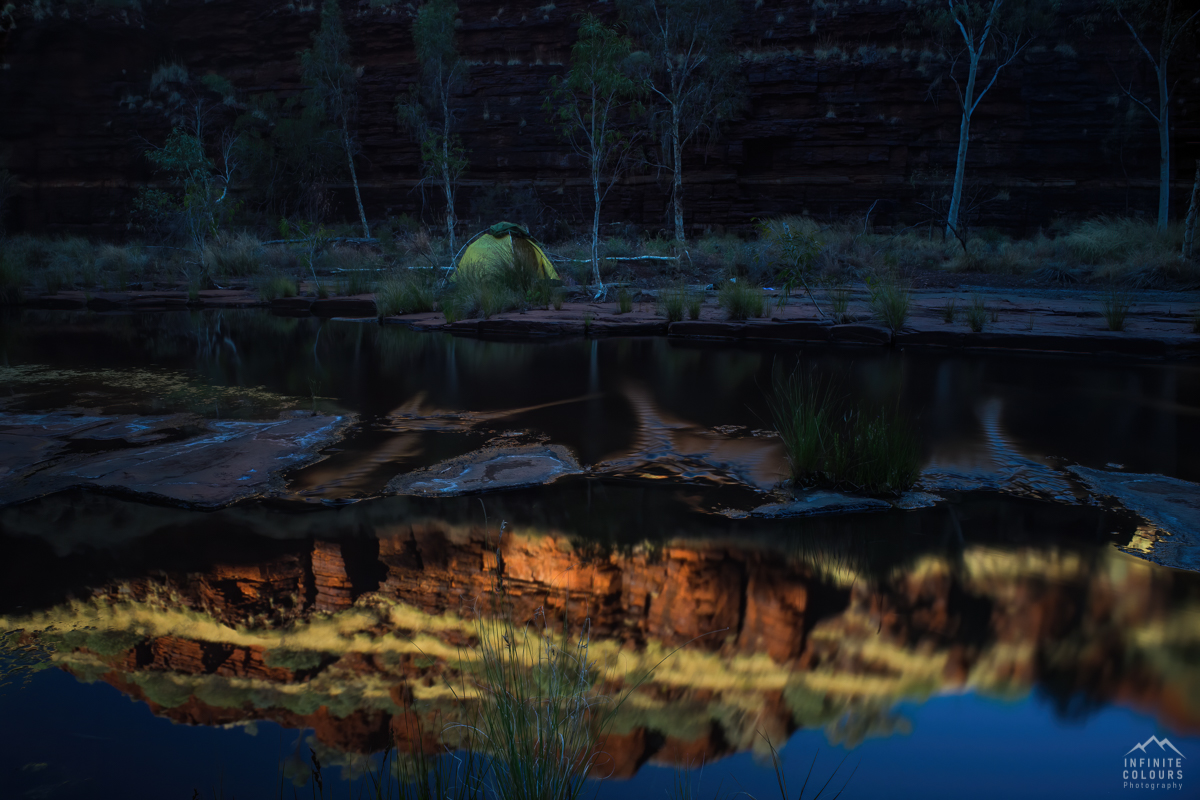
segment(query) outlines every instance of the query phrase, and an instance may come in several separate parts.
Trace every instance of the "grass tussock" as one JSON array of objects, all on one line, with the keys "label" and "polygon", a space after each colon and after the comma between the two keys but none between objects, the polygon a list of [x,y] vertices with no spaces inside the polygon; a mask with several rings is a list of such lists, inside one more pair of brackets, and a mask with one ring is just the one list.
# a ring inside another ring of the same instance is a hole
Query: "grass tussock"
[{"label": "grass tussock", "polygon": [[725,310],[728,320],[743,320],[762,317],[766,314],[766,306],[761,288],[754,284],[740,281],[736,282],[725,282],[721,287],[718,294],[718,306]]},{"label": "grass tussock", "polygon": [[380,316],[387,316],[431,312],[437,308],[437,280],[436,269],[401,269],[385,278],[380,284],[376,293],[376,301]]},{"label": "grass tussock", "polygon": [[988,308],[985,299],[979,295],[973,295],[970,304],[965,310],[965,319],[968,326],[972,332],[978,333],[983,331],[988,317]]},{"label": "grass tussock", "polygon": [[946,300],[942,308],[942,319],[945,324],[951,324],[956,320],[957,314],[957,304],[955,298],[951,298]]},{"label": "grass tussock", "polygon": [[487,318],[498,314],[527,307],[526,299],[494,278],[467,274],[458,274],[450,288],[443,295],[440,303],[447,320],[451,322],[462,319]]},{"label": "grass tussock", "polygon": [[911,309],[912,299],[908,285],[890,276],[878,282],[869,283],[870,303],[873,310],[887,328],[895,332],[900,331],[907,320]]},{"label": "grass tussock", "polygon": [[265,249],[256,237],[245,233],[221,237],[207,247],[203,255],[204,265],[211,275],[221,278],[243,278],[252,276],[260,272],[266,260]]},{"label": "grass tussock", "polygon": [[1114,286],[1105,292],[1101,298],[1101,312],[1109,331],[1124,331],[1127,317],[1133,304],[1134,299],[1132,293]]},{"label": "grass tussock", "polygon": [[293,278],[282,274],[274,273],[261,275],[255,283],[256,290],[263,300],[272,301],[276,299],[294,297],[298,295],[298,284]]},{"label": "grass tussock", "polygon": [[696,301],[696,295],[682,282],[660,292],[658,299],[658,313],[666,317],[669,322],[681,321]]},{"label": "grass tussock", "polygon": [[793,484],[799,486],[825,486],[850,489],[875,494],[896,494],[910,489],[919,476],[919,447],[913,426],[895,409],[873,408],[863,401],[852,401],[834,382],[796,371],[788,376],[777,372],[768,402],[774,423],[783,443],[791,469]]},{"label": "grass tussock", "polygon": [[623,286],[618,289],[616,296],[619,314],[626,314],[631,312],[633,304],[632,296],[626,287]]}]

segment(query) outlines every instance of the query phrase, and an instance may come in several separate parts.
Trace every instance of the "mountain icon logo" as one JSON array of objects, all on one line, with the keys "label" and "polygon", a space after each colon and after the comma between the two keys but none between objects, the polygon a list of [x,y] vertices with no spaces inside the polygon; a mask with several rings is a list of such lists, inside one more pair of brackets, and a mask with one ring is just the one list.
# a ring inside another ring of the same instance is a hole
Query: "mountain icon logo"
[{"label": "mountain icon logo", "polygon": [[1169,749],[1181,757],[1186,758],[1167,738],[1159,739],[1153,735],[1144,742],[1136,745],[1125,754],[1127,756],[1138,749],[1147,755],[1146,747],[1151,744],[1157,744],[1163,751]]}]

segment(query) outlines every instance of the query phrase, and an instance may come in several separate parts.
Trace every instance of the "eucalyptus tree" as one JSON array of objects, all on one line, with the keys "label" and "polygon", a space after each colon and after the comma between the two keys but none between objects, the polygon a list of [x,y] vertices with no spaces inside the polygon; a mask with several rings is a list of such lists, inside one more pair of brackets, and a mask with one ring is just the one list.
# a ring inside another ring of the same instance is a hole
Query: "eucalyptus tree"
[{"label": "eucalyptus tree", "polygon": [[652,130],[660,137],[663,157],[659,166],[672,174],[672,210],[675,239],[684,241],[683,176],[682,152],[692,140],[702,135],[715,139],[721,124],[733,116],[744,102],[744,89],[737,57],[732,48],[732,35],[740,14],[737,0],[619,0],[619,11],[642,48],[643,63],[650,93],[656,102],[650,116]]},{"label": "eucalyptus tree", "polygon": [[631,75],[628,64],[632,51],[631,41],[589,13],[583,17],[576,43],[572,46],[569,70],[563,78],[553,78],[543,107],[550,112],[559,132],[588,166],[593,198],[593,213],[591,237],[591,258],[595,283],[603,290],[600,271],[599,238],[601,205],[612,187],[629,164],[635,138],[625,134],[621,127],[622,117],[637,107],[638,99],[646,93],[645,82]]},{"label": "eucalyptus tree", "polygon": [[957,235],[964,191],[967,158],[972,120],[980,104],[1005,69],[1014,63],[1037,34],[1051,24],[1057,8],[1057,0],[946,0],[944,7],[928,12],[923,25],[933,32],[948,60],[946,74],[954,85],[961,112],[955,171],[945,229],[947,235]]},{"label": "eucalyptus tree", "polygon": [[338,0],[323,0],[320,28],[312,35],[312,47],[300,53],[302,78],[309,85],[307,104],[327,117],[340,131],[340,141],[346,155],[364,236],[370,238],[370,233],[361,197],[354,160],[358,144],[350,126],[357,112],[357,81],[362,71],[349,63],[349,40],[344,28]]},{"label": "eucalyptus tree", "polygon": [[1156,123],[1159,142],[1159,189],[1157,227],[1163,231],[1168,226],[1171,172],[1170,131],[1170,100],[1174,87],[1168,80],[1169,61],[1189,38],[1200,15],[1200,8],[1194,0],[1102,0],[1102,12],[1087,19],[1090,27],[1099,15],[1112,18],[1131,35],[1138,58],[1145,57],[1153,68],[1157,102],[1157,111],[1135,91],[1132,81],[1126,82],[1114,73],[1124,94],[1144,109]]},{"label": "eucalyptus tree", "polygon": [[437,182],[444,193],[446,205],[445,217],[450,249],[454,253],[457,222],[455,197],[459,180],[468,165],[466,152],[457,133],[457,111],[453,106],[454,97],[465,83],[467,69],[457,49],[455,32],[458,8],[454,0],[427,0],[417,11],[412,30],[420,74],[419,84],[407,95],[398,98],[396,109],[398,122],[413,132],[419,142],[425,178]]}]

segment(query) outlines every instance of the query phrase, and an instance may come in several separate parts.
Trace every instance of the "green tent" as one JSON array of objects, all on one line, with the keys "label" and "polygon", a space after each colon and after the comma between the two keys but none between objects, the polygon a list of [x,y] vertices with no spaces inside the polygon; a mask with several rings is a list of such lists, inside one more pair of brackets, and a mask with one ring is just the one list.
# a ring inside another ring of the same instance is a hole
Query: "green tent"
[{"label": "green tent", "polygon": [[466,249],[461,256],[451,279],[458,273],[474,277],[515,267],[528,272],[540,279],[558,280],[559,276],[546,254],[524,228],[513,223],[499,222],[478,236]]}]

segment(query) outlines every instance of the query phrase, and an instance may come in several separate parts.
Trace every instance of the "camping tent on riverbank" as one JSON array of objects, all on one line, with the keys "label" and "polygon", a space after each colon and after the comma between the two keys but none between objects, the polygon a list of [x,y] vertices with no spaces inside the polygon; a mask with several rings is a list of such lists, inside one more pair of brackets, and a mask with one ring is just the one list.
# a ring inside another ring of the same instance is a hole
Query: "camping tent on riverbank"
[{"label": "camping tent on riverbank", "polygon": [[479,277],[514,268],[527,272],[537,279],[559,280],[559,276],[546,254],[524,228],[513,223],[499,222],[478,235],[462,254],[451,277],[453,281],[458,273],[471,277]]}]

